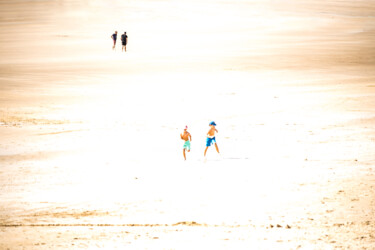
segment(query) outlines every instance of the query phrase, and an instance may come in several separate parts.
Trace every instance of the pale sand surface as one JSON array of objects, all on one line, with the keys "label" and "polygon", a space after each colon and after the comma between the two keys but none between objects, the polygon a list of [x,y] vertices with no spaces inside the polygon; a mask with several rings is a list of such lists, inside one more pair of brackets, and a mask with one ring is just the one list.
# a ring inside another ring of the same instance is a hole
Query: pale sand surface
[{"label": "pale sand surface", "polygon": [[[375,1],[369,1],[190,1],[0,1],[0,8],[0,130],[0,249],[113,249],[359,249],[375,249]],[[210,147],[207,162],[202,161],[206,134],[210,120],[215,120],[219,131],[217,138],[222,158]],[[119,40],[116,51],[112,51],[110,36],[116,28],[121,33],[126,30],[129,36],[128,53],[121,53]],[[192,150],[184,163],[179,135],[186,123],[193,137]]]}]

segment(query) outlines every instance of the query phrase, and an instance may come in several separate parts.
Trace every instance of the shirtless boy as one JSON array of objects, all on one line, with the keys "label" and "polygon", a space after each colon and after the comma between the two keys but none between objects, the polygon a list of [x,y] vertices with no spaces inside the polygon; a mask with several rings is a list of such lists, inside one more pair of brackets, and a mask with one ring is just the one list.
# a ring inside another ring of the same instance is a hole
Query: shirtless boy
[{"label": "shirtless boy", "polygon": [[190,152],[190,143],[192,139],[191,135],[187,130],[188,127],[186,125],[184,131],[182,134],[180,134],[181,139],[185,141],[184,145],[183,146],[183,155],[185,160],[186,160],[186,156],[185,151]]},{"label": "shirtless boy", "polygon": [[210,128],[210,129],[207,134],[206,144],[206,148],[204,152],[204,156],[206,156],[207,149],[214,143],[216,148],[216,151],[220,154],[216,140],[215,135],[215,133],[218,133],[218,131],[215,126],[216,126],[216,123],[213,121],[209,124]]}]

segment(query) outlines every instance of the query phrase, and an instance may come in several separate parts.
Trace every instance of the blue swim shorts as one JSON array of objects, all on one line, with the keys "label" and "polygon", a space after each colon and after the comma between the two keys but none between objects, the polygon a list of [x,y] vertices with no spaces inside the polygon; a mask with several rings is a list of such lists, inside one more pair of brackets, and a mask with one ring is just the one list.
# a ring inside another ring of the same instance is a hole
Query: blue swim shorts
[{"label": "blue swim shorts", "polygon": [[212,145],[214,143],[216,143],[216,138],[215,137],[211,138],[207,137],[206,143],[206,147],[208,147]]}]

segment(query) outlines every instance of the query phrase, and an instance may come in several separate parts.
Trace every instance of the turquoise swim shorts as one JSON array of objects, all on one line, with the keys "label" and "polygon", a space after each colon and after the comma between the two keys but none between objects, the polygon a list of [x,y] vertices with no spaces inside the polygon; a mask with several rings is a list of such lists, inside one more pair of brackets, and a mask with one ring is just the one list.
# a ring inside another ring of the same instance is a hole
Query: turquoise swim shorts
[{"label": "turquoise swim shorts", "polygon": [[186,141],[185,142],[183,146],[183,150],[184,149],[190,150],[190,141],[188,140]]}]

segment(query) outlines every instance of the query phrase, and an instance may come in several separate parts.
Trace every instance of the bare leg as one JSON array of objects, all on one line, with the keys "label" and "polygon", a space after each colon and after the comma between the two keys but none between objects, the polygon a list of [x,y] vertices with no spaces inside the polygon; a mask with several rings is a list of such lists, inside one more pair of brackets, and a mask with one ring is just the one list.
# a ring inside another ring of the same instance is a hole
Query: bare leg
[{"label": "bare leg", "polygon": [[125,53],[126,51],[126,45],[124,47],[125,49]]},{"label": "bare leg", "polygon": [[186,159],[185,148],[184,150],[183,148],[183,154],[185,161]]},{"label": "bare leg", "polygon": [[206,156],[206,153],[209,147],[206,147],[205,151],[204,152],[204,156]]},{"label": "bare leg", "polygon": [[215,143],[216,150],[220,155],[219,149],[217,143]]}]

